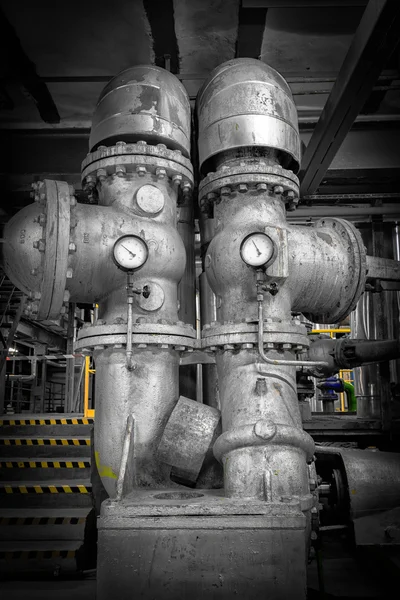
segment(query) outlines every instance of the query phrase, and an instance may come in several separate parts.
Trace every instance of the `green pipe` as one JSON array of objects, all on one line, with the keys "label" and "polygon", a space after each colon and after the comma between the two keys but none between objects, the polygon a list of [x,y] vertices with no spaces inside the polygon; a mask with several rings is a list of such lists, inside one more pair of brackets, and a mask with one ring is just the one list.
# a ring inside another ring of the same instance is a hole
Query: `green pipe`
[{"label": "green pipe", "polygon": [[349,382],[345,380],[343,380],[342,379],[343,383],[344,390],[346,394],[348,406],[348,411],[352,412],[356,412],[357,410],[357,401],[354,390],[354,386]]}]

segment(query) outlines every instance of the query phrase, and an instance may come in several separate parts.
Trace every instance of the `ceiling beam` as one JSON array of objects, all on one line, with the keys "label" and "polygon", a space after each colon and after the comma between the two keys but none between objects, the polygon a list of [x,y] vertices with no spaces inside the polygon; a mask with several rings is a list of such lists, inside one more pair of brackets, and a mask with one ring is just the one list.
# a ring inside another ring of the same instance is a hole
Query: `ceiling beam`
[{"label": "ceiling beam", "polygon": [[370,0],[354,37],[352,43],[305,152],[300,173],[301,195],[312,195],[318,188],[336,153],[370,94],[373,87],[387,61],[398,44],[400,36],[400,0]]},{"label": "ceiling beam", "polygon": [[175,74],[179,73],[179,49],[175,30],[174,9],[173,0],[162,0],[162,2],[154,2],[154,0],[143,0],[143,5],[150,25],[153,42],[153,49],[155,57],[155,64],[166,69]]},{"label": "ceiling beam", "polygon": [[25,53],[22,47],[19,39],[14,29],[0,8],[0,36],[6,58],[6,66],[14,77],[19,80],[35,102],[39,113],[42,119],[47,123],[60,123],[60,116],[53,99],[46,85],[38,75],[34,64]]},{"label": "ceiling beam", "polygon": [[236,43],[235,58],[240,58],[244,57],[253,58],[259,58],[261,54],[262,45],[264,33],[267,10],[266,8],[245,8],[242,1],[239,11],[237,40]]}]

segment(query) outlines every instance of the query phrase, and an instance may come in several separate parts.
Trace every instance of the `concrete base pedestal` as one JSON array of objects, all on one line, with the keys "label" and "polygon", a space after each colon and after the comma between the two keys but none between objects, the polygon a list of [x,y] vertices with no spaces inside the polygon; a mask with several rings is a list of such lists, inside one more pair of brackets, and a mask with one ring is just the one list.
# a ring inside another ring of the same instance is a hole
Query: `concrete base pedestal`
[{"label": "concrete base pedestal", "polygon": [[157,600],[199,600],[243,598],[250,600],[265,598],[269,600],[301,600],[306,598],[306,519],[296,502],[270,504],[259,502],[227,499],[219,491],[174,489],[170,491],[138,491],[119,502],[108,500],[103,503],[99,525],[99,540],[97,600],[132,600],[138,598]]}]

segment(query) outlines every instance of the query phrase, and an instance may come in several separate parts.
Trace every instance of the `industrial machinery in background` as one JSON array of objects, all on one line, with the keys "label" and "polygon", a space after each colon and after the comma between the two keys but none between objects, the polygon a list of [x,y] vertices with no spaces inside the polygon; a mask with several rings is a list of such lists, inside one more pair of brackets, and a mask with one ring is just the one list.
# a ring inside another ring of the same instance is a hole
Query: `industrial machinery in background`
[{"label": "industrial machinery in background", "polygon": [[[200,181],[198,186],[204,272],[201,278],[201,339],[196,332],[181,303],[194,301],[194,274],[186,255],[193,256],[194,240],[187,232],[184,243],[178,231],[179,212],[190,208],[194,179],[190,156],[190,104],[184,88],[172,74],[155,66],[135,66],[112,79],[101,94],[94,117],[88,154],[82,165],[82,181],[91,203],[78,204],[68,183],[45,180],[35,185],[35,203],[19,212],[5,227],[5,269],[12,282],[31,297],[26,309],[37,320],[55,317],[70,302],[99,302],[98,320],[80,330],[76,351],[94,356],[96,367],[95,463],[109,498],[103,503],[99,522],[98,597],[188,598],[272,597],[298,600],[306,597],[306,565],[311,538],[317,534],[320,510],[333,519],[395,508],[399,503],[399,493],[384,494],[400,481],[396,454],[379,453],[380,493],[386,503],[354,505],[353,490],[369,495],[369,466],[378,456],[362,450],[348,458],[344,450],[315,448],[313,439],[303,428],[296,380],[297,374],[328,377],[338,366],[376,360],[376,345],[365,342],[327,344],[317,341],[312,344],[299,315],[318,323],[338,323],[355,308],[372,273],[382,265],[367,255],[359,231],[344,219],[324,218],[311,227],[289,225],[285,215],[299,203],[300,141],[295,107],[288,84],[275,70],[255,59],[236,59],[221,65],[211,73],[198,94],[196,109]],[[179,395],[179,364],[204,364],[204,404]],[[386,359],[398,355],[398,342],[389,341],[378,346]],[[178,283],[184,276],[188,284],[178,296]]]}]

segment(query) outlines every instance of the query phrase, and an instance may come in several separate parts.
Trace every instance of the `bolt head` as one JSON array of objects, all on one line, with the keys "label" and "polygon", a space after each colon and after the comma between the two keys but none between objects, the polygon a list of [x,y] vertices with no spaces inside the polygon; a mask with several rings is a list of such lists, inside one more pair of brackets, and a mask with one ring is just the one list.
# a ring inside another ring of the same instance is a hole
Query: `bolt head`
[{"label": "bolt head", "polygon": [[69,244],[69,253],[71,254],[75,252],[76,252],[76,244],[72,242],[70,243]]},{"label": "bolt head", "polygon": [[163,168],[157,168],[156,171],[156,175],[158,179],[165,179],[165,178],[167,175],[167,173],[165,169]]},{"label": "bolt head", "polygon": [[258,183],[256,187],[257,191],[262,191],[260,192],[267,191],[267,184],[265,183]]},{"label": "bolt head", "polygon": [[39,214],[38,219],[39,224],[43,226],[44,225],[46,224],[46,215],[44,213],[40,213],[42,214]]},{"label": "bolt head", "polygon": [[69,290],[65,290],[64,292],[63,301],[64,303],[68,303],[70,298],[70,294]]},{"label": "bolt head", "polygon": [[68,278],[68,279],[73,277],[73,270],[70,268],[68,268],[66,274],[66,278]]},{"label": "bolt head", "polygon": [[208,201],[212,201],[216,199],[216,197],[217,197],[215,193],[211,192],[207,194],[207,199]]},{"label": "bolt head", "polygon": [[180,186],[183,178],[182,179],[182,175],[177,174],[172,177],[172,181],[175,186],[178,187]]},{"label": "bolt head", "polygon": [[284,192],[284,188],[281,186],[275,186],[274,188],[274,192],[276,195],[280,195],[281,194]]},{"label": "bolt head", "polygon": [[116,141],[116,146],[118,147],[122,147],[126,146],[126,142],[122,141],[118,141],[117,143]]},{"label": "bolt head", "polygon": [[186,182],[182,184],[182,190],[184,195],[186,195],[190,194],[191,190],[191,186],[189,182]]},{"label": "bolt head", "polygon": [[41,298],[41,293],[38,291],[34,291],[32,295],[33,299],[36,300],[40,300]]},{"label": "bolt head", "polygon": [[44,253],[46,248],[46,244],[45,244],[44,240],[39,240],[38,244],[38,248],[39,252],[40,252]]},{"label": "bolt head", "polygon": [[220,191],[221,196],[229,196],[231,193],[231,188],[229,187],[222,187]]},{"label": "bolt head", "polygon": [[238,191],[241,193],[246,193],[248,190],[248,185],[244,183],[240,183],[238,187]]},{"label": "bolt head", "polygon": [[123,177],[125,175],[126,171],[126,167],[122,165],[118,165],[116,168],[116,176],[121,177]]},{"label": "bolt head", "polygon": [[295,197],[295,193],[292,191],[288,191],[287,196],[288,199],[294,199]]},{"label": "bolt head", "polygon": [[167,146],[164,144],[157,144],[157,149],[163,151],[167,150]]},{"label": "bolt head", "polygon": [[136,169],[136,173],[141,177],[146,176],[144,175],[148,172],[147,171],[146,167],[142,166],[138,166]]}]

